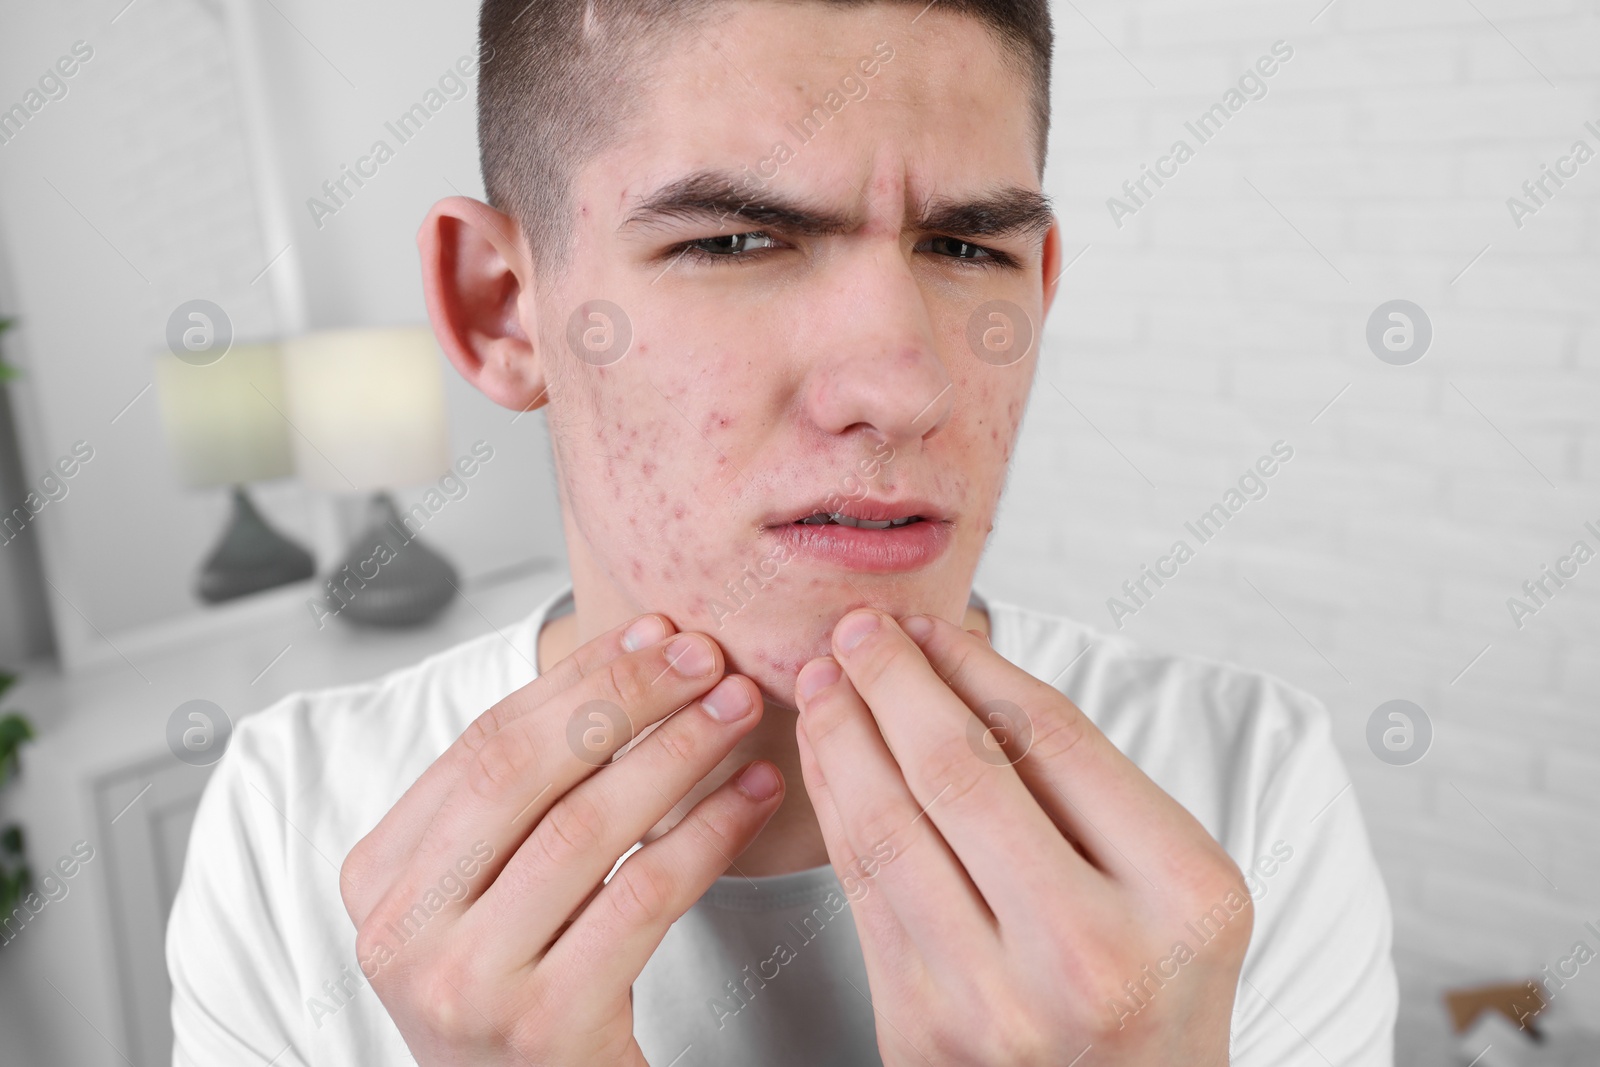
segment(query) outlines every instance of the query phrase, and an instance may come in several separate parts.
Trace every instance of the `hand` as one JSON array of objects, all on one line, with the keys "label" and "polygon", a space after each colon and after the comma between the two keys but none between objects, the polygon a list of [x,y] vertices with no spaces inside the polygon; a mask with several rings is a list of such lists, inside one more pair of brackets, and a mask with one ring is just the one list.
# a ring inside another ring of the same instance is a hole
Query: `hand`
[{"label": "hand", "polygon": [[879,1050],[886,1065],[1068,1065],[1191,1065],[1227,1064],[1233,999],[1253,923],[1250,897],[1240,870],[1198,821],[1140,771],[1061,693],[1006,661],[981,638],[941,620],[915,615],[901,625],[883,613],[865,610],[846,615],[832,633],[833,656],[811,661],[797,677],[798,735],[804,781],[840,879],[868,885],[852,905],[877,1018]]},{"label": "hand", "polygon": [[[604,884],[613,864],[719,764],[762,715],[761,693],[748,677],[727,675],[718,645],[704,634],[674,636],[667,620],[650,614],[595,639],[479,717],[417,781],[343,862],[342,889],[363,971],[421,1065],[644,1065],[632,1028],[631,987],[666,932],[750,842],[780,805],[784,785],[775,767],[758,760],[708,795],[668,832],[643,847]],[[606,763],[632,736],[661,723],[616,763]],[[724,723],[706,706],[744,713]]]}]

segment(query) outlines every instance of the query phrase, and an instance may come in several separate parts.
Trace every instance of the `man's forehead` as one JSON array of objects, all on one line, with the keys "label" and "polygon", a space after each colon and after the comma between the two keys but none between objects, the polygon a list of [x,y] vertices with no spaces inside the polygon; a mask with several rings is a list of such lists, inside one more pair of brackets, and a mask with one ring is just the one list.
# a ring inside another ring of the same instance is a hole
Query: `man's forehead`
[{"label": "man's forehead", "polygon": [[[619,175],[652,175],[648,181],[627,177],[612,187],[619,219],[628,217],[672,183],[684,183],[717,169],[735,171],[747,192],[768,190],[788,201],[806,197],[814,208],[844,209],[851,194],[903,179],[908,212],[935,198],[966,198],[1000,173],[1019,184],[1037,184],[1030,82],[977,18],[932,10],[910,20],[903,5],[746,4],[731,6],[729,19],[701,24],[677,46],[648,61],[653,73],[641,81],[636,120],[589,173],[601,190]],[[809,19],[867,19],[858,33],[818,26],[812,35],[789,36],[776,22]],[[825,193],[834,203],[816,202]]]}]

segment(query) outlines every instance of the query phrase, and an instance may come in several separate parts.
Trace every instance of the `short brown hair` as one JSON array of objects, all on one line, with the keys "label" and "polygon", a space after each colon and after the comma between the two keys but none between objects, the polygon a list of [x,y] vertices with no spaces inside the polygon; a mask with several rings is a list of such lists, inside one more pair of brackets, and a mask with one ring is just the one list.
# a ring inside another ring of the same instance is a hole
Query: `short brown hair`
[{"label": "short brown hair", "polygon": [[[613,144],[638,116],[650,75],[650,53],[662,54],[715,8],[735,0],[483,0],[480,13],[480,53],[486,56],[478,88],[481,168],[490,204],[519,220],[539,265],[558,271],[567,261],[573,239],[572,176],[586,162]],[[1031,81],[1036,165],[1042,178],[1050,118],[1049,88],[1053,35],[1047,0],[936,0],[942,10],[975,17],[989,27],[1018,71]],[[797,0],[844,8],[891,1],[919,7],[925,0]]]}]

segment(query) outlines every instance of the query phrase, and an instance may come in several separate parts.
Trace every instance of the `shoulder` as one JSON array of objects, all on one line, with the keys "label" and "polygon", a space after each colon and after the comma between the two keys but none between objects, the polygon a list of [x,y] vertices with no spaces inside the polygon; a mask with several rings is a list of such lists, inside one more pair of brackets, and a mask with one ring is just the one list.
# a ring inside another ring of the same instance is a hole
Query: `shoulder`
[{"label": "shoulder", "polygon": [[340,686],[291,693],[238,722],[202,796],[189,837],[183,873],[168,925],[167,952],[175,989],[174,1018],[186,1041],[198,1048],[250,1040],[255,1048],[277,1047],[303,1027],[297,989],[315,990],[351,960],[354,931],[344,912],[338,879],[344,858],[430,764],[476,716],[535,676],[536,620],[532,619],[456,645],[373,679]]},{"label": "shoulder", "polygon": [[1019,666],[1067,694],[1107,733],[1133,737],[1157,725],[1170,728],[1183,737],[1252,738],[1268,746],[1266,754],[1279,753],[1301,740],[1328,733],[1328,712],[1318,697],[1268,672],[1220,659],[1159,650],[1075,620],[1010,603],[989,602],[997,649]]},{"label": "shoulder", "polygon": [[247,784],[280,804],[285,817],[291,808],[307,811],[311,820],[340,832],[365,823],[367,829],[478,715],[535,677],[536,624],[531,618],[440,651],[412,664],[362,682],[291,693],[238,723],[217,773],[237,786]]},{"label": "shoulder", "polygon": [[[1013,663],[1063,692],[1141,769],[1204,823],[1236,855],[1258,848],[1259,820],[1268,806],[1312,807],[1306,818],[1331,796],[1321,796],[1331,783],[1335,791],[1349,780],[1333,743],[1328,710],[1316,696],[1270,673],[1218,659],[1157,650],[1075,620],[1010,603],[988,601],[995,647]],[[1315,774],[1293,777],[1314,765]]]}]

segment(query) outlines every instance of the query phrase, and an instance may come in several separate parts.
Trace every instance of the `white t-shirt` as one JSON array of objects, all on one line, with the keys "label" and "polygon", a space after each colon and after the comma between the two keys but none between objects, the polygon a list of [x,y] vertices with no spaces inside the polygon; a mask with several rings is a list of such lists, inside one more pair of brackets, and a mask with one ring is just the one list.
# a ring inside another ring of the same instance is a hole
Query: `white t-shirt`
[{"label": "white t-shirt", "polygon": [[[571,607],[567,588],[505,633],[493,632],[366,683],[291,695],[240,723],[200,802],[168,931],[176,1067],[387,1065],[412,1062],[397,1028],[361,975],[337,880],[342,859],[475,717],[535,676],[537,636],[544,620]],[[1063,691],[1155,782],[1193,813],[1247,874],[1257,911],[1235,1003],[1231,1061],[1234,1067],[1391,1067],[1397,988],[1391,959],[1392,911],[1321,703],[1273,677],[1202,658],[1156,654],[1082,624],[979,597],[989,613],[993,645],[1005,658]],[[769,878],[724,877],[672,928],[634,987],[635,1033],[649,1061],[657,1066],[878,1064],[869,991],[846,894],[828,866]]]}]

